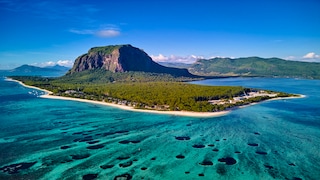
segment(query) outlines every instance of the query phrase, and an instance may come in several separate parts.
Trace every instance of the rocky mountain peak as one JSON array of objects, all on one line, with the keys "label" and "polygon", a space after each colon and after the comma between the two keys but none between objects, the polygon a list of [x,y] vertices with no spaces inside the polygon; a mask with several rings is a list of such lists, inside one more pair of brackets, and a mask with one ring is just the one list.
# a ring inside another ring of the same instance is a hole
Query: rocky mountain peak
[{"label": "rocky mountain peak", "polygon": [[98,69],[104,69],[113,72],[139,71],[146,72],[161,73],[165,73],[174,75],[179,76],[193,76],[185,69],[171,68],[160,65],[153,61],[144,51],[129,44],[124,45],[115,45],[91,48],[87,53],[83,55],[78,57],[75,61],[74,65],[69,72],[71,74],[87,70]]}]

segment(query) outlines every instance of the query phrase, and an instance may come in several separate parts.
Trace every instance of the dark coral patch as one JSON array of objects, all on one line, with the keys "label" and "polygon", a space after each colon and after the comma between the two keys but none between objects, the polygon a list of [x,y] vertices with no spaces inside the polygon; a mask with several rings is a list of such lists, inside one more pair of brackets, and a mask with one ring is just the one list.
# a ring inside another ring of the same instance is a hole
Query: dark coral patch
[{"label": "dark coral patch", "polygon": [[118,142],[121,144],[128,144],[132,141],[127,140],[123,140],[123,141]]},{"label": "dark coral patch", "polygon": [[273,169],[273,166],[272,166],[265,164],[264,166],[269,169]]},{"label": "dark coral patch", "polygon": [[253,133],[256,135],[260,135],[260,133],[256,132]]},{"label": "dark coral patch", "polygon": [[179,159],[184,159],[186,157],[182,155],[177,155],[176,158]]},{"label": "dark coral patch", "polygon": [[82,179],[85,180],[93,180],[97,178],[98,176],[98,174],[87,174],[83,176]]},{"label": "dark coral patch", "polygon": [[183,140],[181,141],[186,140],[190,140],[190,137],[186,136],[181,136],[179,137],[175,137],[176,140]]},{"label": "dark coral patch", "polygon": [[105,169],[109,169],[115,166],[113,165],[101,165],[100,168]]},{"label": "dark coral patch", "polygon": [[302,178],[297,177],[293,177],[293,180],[302,180]]},{"label": "dark coral patch", "polygon": [[214,148],[216,149],[214,149],[211,151],[217,152],[220,150],[218,149]]},{"label": "dark coral patch", "polygon": [[151,158],[151,160],[156,160],[156,157],[152,157],[154,158]]},{"label": "dark coral patch", "polygon": [[218,164],[216,171],[218,174],[222,175],[226,175],[227,171],[227,169],[223,166],[225,165]]},{"label": "dark coral patch", "polygon": [[114,180],[131,180],[132,178],[133,177],[129,174],[128,173],[120,175],[119,175],[114,178]]},{"label": "dark coral patch", "polygon": [[141,170],[147,170],[147,168],[146,167],[142,167]]},{"label": "dark coral patch", "polygon": [[138,140],[125,140],[118,142],[121,144],[127,144],[131,143],[136,144],[142,142]]},{"label": "dark coral patch", "polygon": [[79,135],[83,133],[84,132],[77,132],[75,133],[71,134],[73,135]]},{"label": "dark coral patch", "polygon": [[295,166],[295,164],[293,163],[288,164],[291,166]]},{"label": "dark coral patch", "polygon": [[96,141],[90,141],[86,143],[88,144],[94,144],[99,142],[99,140],[94,140]]},{"label": "dark coral patch", "polygon": [[255,146],[253,147],[260,146],[256,143],[248,143],[249,146]]},{"label": "dark coral patch", "polygon": [[242,152],[238,151],[235,151],[236,154],[240,154]]},{"label": "dark coral patch", "polygon": [[24,170],[29,168],[33,166],[33,165],[37,163],[38,162],[33,162],[29,163],[23,162],[24,163],[12,164],[8,166],[1,167],[0,170],[5,173],[12,174],[20,173],[19,172],[20,170]]},{"label": "dark coral patch", "polygon": [[203,177],[204,175],[205,174],[201,173],[197,175]]},{"label": "dark coral patch", "polygon": [[97,144],[99,145],[88,146],[87,149],[92,149],[90,150],[96,149],[100,149],[104,147],[104,145],[102,144]]},{"label": "dark coral patch", "polygon": [[200,144],[196,144],[191,147],[196,148],[204,148],[206,146],[201,144]]},{"label": "dark coral patch", "polygon": [[124,130],[119,130],[121,131],[116,131],[115,134],[119,134],[128,133],[130,131]]},{"label": "dark coral patch", "polygon": [[105,136],[114,135],[116,133],[111,132],[107,132],[102,134],[101,135],[105,137]]},{"label": "dark coral patch", "polygon": [[90,124],[92,122],[87,122],[79,124],[80,126],[81,124],[81,126]]},{"label": "dark coral patch", "polygon": [[267,152],[260,151],[256,151],[256,154],[265,155],[267,155]]},{"label": "dark coral patch", "polygon": [[125,160],[131,158],[128,156],[121,156],[116,159],[120,160]]},{"label": "dark coral patch", "polygon": [[210,144],[207,146],[211,147],[214,147],[214,144]]},{"label": "dark coral patch", "polygon": [[225,162],[226,165],[232,165],[236,164],[237,161],[233,158],[231,157],[227,157],[225,158],[221,158],[217,160],[220,162]]},{"label": "dark coral patch", "polygon": [[188,171],[186,171],[185,174],[190,174],[190,172]]},{"label": "dark coral patch", "polygon": [[203,162],[199,163],[200,165],[205,166],[211,166],[214,164],[212,162],[208,160],[204,160]]},{"label": "dark coral patch", "polygon": [[78,155],[71,155],[72,159],[77,160],[88,158],[90,155],[91,154],[80,154]]},{"label": "dark coral patch", "polygon": [[63,163],[61,164],[71,162],[73,161],[70,159],[66,159],[64,160],[63,160],[59,163]]},{"label": "dark coral patch", "polygon": [[123,163],[119,164],[119,167],[125,168],[130,166],[134,163],[131,161],[130,161]]},{"label": "dark coral patch", "polygon": [[70,148],[70,146],[61,146],[60,149],[66,149]]}]

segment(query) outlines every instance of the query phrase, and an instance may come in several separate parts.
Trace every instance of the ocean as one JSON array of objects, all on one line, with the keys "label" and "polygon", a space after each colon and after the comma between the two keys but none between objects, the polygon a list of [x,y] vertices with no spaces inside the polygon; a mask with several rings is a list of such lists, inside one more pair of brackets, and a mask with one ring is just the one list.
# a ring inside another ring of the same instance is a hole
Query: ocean
[{"label": "ocean", "polygon": [[243,108],[237,109],[224,116],[206,118],[188,117],[127,111],[111,107],[94,104],[72,101],[48,99],[38,97],[44,92],[24,87],[15,82],[7,81],[1,77],[0,82],[0,180],[15,179],[46,179],[50,180],[61,179],[161,179],[239,179],[251,180],[286,179],[292,180],[303,179],[320,179],[320,80],[293,79],[287,78],[233,78],[215,79],[193,82],[194,84],[211,85],[234,85],[280,91],[306,95],[302,98],[267,101]]}]

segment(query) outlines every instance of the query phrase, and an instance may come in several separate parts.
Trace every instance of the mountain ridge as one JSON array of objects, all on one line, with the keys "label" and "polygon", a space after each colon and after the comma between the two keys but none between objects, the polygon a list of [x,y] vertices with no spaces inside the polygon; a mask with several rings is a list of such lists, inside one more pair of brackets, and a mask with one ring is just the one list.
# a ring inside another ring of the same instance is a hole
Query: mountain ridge
[{"label": "mountain ridge", "polygon": [[64,75],[70,68],[63,66],[58,65],[52,66],[41,67],[30,65],[25,64],[10,70],[1,70],[0,73],[1,75],[8,76],[20,75],[21,76],[46,76],[55,77]]},{"label": "mountain ridge", "polygon": [[197,75],[206,76],[247,76],[280,77],[297,77],[313,79],[320,79],[320,63],[312,62],[291,61],[278,58],[272,58],[250,57],[244,58],[223,58],[201,59],[196,61],[189,69],[190,72]]},{"label": "mountain ridge", "polygon": [[183,69],[168,67],[163,66],[153,61],[151,57],[146,53],[144,51],[129,44],[123,45],[116,45],[97,47],[91,48],[87,53],[80,56],[76,59],[74,65],[71,69],[67,74],[68,75],[87,70],[102,69],[110,71],[115,73],[119,72],[138,71],[142,72],[161,73],[170,74],[176,76],[182,76],[191,77],[195,76],[189,73],[187,69]]}]

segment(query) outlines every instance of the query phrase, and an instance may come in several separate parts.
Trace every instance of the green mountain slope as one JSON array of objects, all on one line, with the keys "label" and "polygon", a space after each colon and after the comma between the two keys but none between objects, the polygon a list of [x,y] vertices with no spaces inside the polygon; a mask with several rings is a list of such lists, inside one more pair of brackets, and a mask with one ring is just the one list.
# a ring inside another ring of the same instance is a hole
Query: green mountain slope
[{"label": "green mountain slope", "polygon": [[249,57],[247,58],[235,58],[237,59],[225,58],[201,59],[194,63],[189,69],[190,72],[199,75],[214,76],[218,75],[233,76],[231,75],[240,76],[263,76],[272,77],[276,76],[281,77],[296,77],[316,79],[320,79],[320,63],[303,62],[293,61],[289,61],[277,58],[268,58],[268,59],[256,57]]}]

